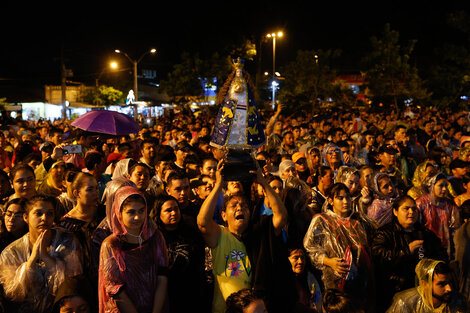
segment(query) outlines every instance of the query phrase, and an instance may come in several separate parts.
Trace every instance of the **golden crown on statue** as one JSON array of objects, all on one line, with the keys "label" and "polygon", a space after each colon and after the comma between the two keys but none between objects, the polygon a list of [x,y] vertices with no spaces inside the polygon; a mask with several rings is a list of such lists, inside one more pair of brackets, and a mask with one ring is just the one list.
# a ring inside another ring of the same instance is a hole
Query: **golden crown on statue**
[{"label": "golden crown on statue", "polygon": [[244,59],[242,59],[239,57],[235,59],[233,59],[233,62],[232,62],[235,69],[243,69],[244,65]]}]

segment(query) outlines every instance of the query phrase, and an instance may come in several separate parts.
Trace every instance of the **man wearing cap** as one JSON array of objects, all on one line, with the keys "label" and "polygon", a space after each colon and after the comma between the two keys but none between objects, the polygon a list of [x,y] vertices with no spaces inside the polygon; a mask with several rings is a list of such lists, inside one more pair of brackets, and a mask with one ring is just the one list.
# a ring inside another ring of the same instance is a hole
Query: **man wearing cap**
[{"label": "man wearing cap", "polygon": [[296,144],[299,149],[305,144],[312,145],[316,143],[318,139],[310,133],[311,128],[309,127],[308,123],[302,123],[299,125],[300,133],[299,138],[296,140]]},{"label": "man wearing cap", "polygon": [[177,143],[174,148],[174,152],[176,156],[175,164],[181,169],[184,170],[185,159],[191,151],[193,147],[186,141],[184,140]]},{"label": "man wearing cap", "polygon": [[292,155],[292,160],[295,164],[295,169],[299,178],[305,182],[306,182],[309,176],[310,176],[310,172],[307,164],[307,160],[305,154],[301,152],[297,152]]},{"label": "man wearing cap", "polygon": [[407,190],[408,183],[406,178],[397,166],[397,156],[398,152],[395,148],[390,145],[385,144],[380,147],[377,156],[377,160],[376,169],[380,171],[388,174],[391,178],[395,186],[403,192],[403,191]]},{"label": "man wearing cap", "polygon": [[468,173],[469,162],[464,161],[458,158],[456,158],[450,163],[449,168],[451,172],[452,176],[448,178],[449,184],[449,189],[450,195],[454,198],[461,194],[466,192],[463,183],[463,177]]},{"label": "man wearing cap", "polygon": [[39,151],[41,152],[41,156],[43,161],[52,155],[53,150],[55,146],[55,144],[49,141],[44,141],[39,147]]},{"label": "man wearing cap", "polygon": [[215,184],[215,179],[210,177],[211,176],[203,175],[201,177],[195,178],[190,181],[190,185],[195,197],[194,202],[198,204],[200,206],[210,193],[212,190]]},{"label": "man wearing cap", "polygon": [[113,152],[109,154],[106,161],[107,167],[105,171],[105,173],[111,175],[111,177],[113,173],[117,162],[120,160],[124,158],[121,154],[116,152]]}]

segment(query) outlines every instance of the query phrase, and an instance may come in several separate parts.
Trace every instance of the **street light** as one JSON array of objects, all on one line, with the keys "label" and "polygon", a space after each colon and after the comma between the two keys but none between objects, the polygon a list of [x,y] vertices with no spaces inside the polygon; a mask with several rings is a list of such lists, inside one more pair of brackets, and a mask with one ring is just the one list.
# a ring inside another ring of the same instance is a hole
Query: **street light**
[{"label": "street light", "polygon": [[[154,54],[156,53],[156,49],[152,49],[143,53],[137,60],[135,60],[129,57],[128,54],[116,48],[115,52],[119,54],[123,54],[133,65],[134,86],[134,95],[137,102],[138,100],[138,94],[137,73],[137,66],[144,57],[148,54]],[[137,118],[137,106],[134,106],[134,114],[136,120]]]},{"label": "street light", "polygon": [[[283,32],[279,31],[276,33],[274,32],[266,35],[267,38],[272,39],[273,45],[273,65],[272,72],[273,82],[275,81],[275,58],[276,42],[276,38],[280,38],[284,36]],[[273,96],[272,104],[273,110],[275,107],[275,96],[274,98],[275,88],[273,83]]]},{"label": "street light", "polygon": [[274,109],[275,98],[275,94],[276,90],[279,85],[274,79],[271,84],[272,86],[272,93],[273,109]]},{"label": "street light", "polygon": [[[99,80],[103,74],[106,70],[108,68],[104,68],[99,74],[97,78],[95,79],[95,83],[96,87],[99,87]],[[112,71],[113,70],[117,69],[118,66],[116,62],[115,63],[114,61],[109,63],[109,67]]]}]

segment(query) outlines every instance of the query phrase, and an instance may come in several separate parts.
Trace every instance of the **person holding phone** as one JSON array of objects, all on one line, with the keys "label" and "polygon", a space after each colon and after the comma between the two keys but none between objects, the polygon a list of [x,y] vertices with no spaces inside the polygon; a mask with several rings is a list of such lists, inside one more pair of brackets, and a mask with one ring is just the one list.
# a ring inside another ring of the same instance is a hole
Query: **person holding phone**
[{"label": "person holding phone", "polygon": [[[60,152],[61,156],[66,163],[72,163],[77,167],[81,169],[85,168],[85,162],[84,158],[86,153],[89,149],[91,144],[92,138],[91,133],[78,129],[74,130],[75,134],[74,138],[77,138],[72,142],[68,141],[60,145]],[[80,145],[75,147],[69,147],[72,145]]]}]

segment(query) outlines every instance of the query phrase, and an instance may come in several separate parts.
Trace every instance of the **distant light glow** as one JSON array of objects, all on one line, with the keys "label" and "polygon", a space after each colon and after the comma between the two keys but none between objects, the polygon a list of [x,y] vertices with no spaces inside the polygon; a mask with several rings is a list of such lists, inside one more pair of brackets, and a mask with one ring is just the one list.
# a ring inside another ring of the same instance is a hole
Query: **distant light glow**
[{"label": "distant light glow", "polygon": [[284,35],[282,31],[278,31],[277,33],[275,32],[266,34],[267,39],[268,38],[272,38],[283,37],[283,35]]}]

